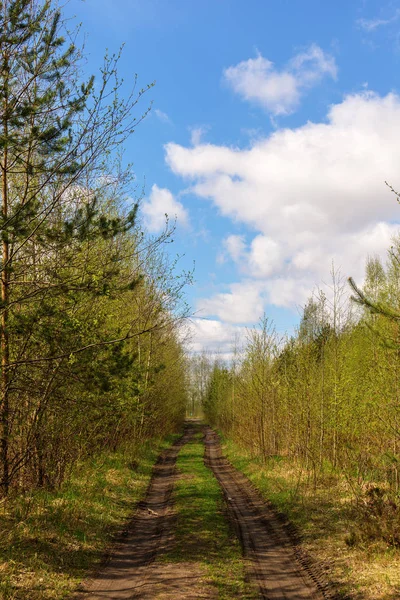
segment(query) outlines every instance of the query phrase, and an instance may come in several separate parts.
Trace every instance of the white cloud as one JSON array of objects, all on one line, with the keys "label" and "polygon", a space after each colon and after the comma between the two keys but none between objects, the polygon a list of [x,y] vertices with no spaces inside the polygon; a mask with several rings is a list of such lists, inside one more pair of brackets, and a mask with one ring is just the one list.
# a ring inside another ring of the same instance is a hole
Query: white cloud
[{"label": "white cloud", "polygon": [[171,122],[171,120],[169,116],[164,112],[158,109],[154,109],[154,112],[157,117],[161,122],[170,124]]},{"label": "white cloud", "polygon": [[307,50],[294,56],[289,64],[290,70],[296,74],[299,81],[297,85],[302,86],[312,85],[320,80],[325,74],[335,79],[337,78],[337,66],[334,57],[326,53],[316,44],[312,44]]},{"label": "white cloud", "polygon": [[316,282],[307,277],[300,279],[295,277],[287,276],[285,277],[280,277],[270,280],[267,284],[269,295],[269,303],[278,306],[289,308],[299,308],[304,306],[314,289]]},{"label": "white cloud", "polygon": [[189,345],[190,350],[196,354],[205,350],[212,355],[228,360],[232,357],[232,353],[235,343],[241,344],[245,338],[246,332],[246,328],[229,324],[216,320],[210,319],[192,318],[188,324],[189,334],[193,341]]},{"label": "white cloud", "polygon": [[159,188],[155,183],[152,187],[149,199],[143,203],[141,208],[143,213],[146,226],[151,233],[156,233],[160,231],[165,227],[166,219],[166,214],[171,221],[176,218],[178,223],[184,226],[188,226],[188,213],[182,204],[174,198],[173,194],[167,188]]},{"label": "white cloud", "polygon": [[371,19],[365,19],[363,18],[358,20],[357,23],[361,28],[368,32],[371,32],[375,30],[379,27],[388,25],[398,20],[400,16],[400,9],[395,11],[392,17],[386,19],[378,18],[378,17]]},{"label": "white cloud", "polygon": [[230,235],[222,241],[222,250],[217,256],[217,264],[224,264],[228,257],[238,263],[241,261],[246,249],[246,244],[243,236],[239,235]]},{"label": "white cloud", "polygon": [[257,282],[248,282],[231,284],[229,293],[219,293],[210,298],[206,298],[198,300],[197,305],[198,313],[202,316],[211,316],[216,317],[228,323],[243,324],[256,322],[262,316],[264,308],[264,301],[262,297],[262,286]]},{"label": "white cloud", "polygon": [[248,250],[242,239],[242,243],[239,248],[232,247],[232,239],[237,236],[229,236],[226,241],[227,249],[231,258],[238,264],[243,272],[256,278],[266,278],[281,270],[283,263],[283,255],[280,247],[278,243],[269,237],[260,234],[253,239]]},{"label": "white cloud", "polygon": [[201,125],[203,126],[199,126],[190,128],[191,138],[191,143],[194,147],[200,144],[204,135],[209,130],[209,126]]},{"label": "white cloud", "polygon": [[335,79],[337,75],[337,68],[334,58],[326,53],[314,43],[304,52],[298,54],[290,61],[286,68],[280,71],[276,69],[271,61],[260,55],[253,59],[246,60],[224,70],[224,79],[231,86],[233,90],[246,100],[255,102],[260,105],[274,116],[291,114],[299,103],[301,95],[307,89],[318,83],[324,75],[328,75]]},{"label": "white cloud", "polygon": [[223,244],[225,249],[228,254],[234,261],[238,262],[242,257],[244,253],[246,246],[243,236],[237,235],[230,235],[224,240]]},{"label": "white cloud", "polygon": [[[281,306],[294,306],[302,303],[309,292],[324,279],[328,281],[332,258],[345,275],[362,279],[366,257],[373,254],[384,256],[400,219],[400,211],[395,199],[384,184],[385,179],[400,190],[400,150],[398,142],[400,133],[400,97],[394,94],[381,97],[370,92],[363,92],[345,98],[342,102],[330,108],[326,122],[308,124],[295,129],[282,129],[244,149],[202,144],[190,149],[173,143],[166,145],[166,159],[173,172],[191,181],[191,191],[213,203],[223,215],[246,225],[256,233],[248,246],[240,236],[229,236],[224,243],[224,251],[237,263],[243,274],[254,279],[253,288],[248,281],[232,286],[230,293],[220,294],[200,303],[206,314],[225,318],[228,312],[230,322],[248,322],[249,318],[257,319],[264,299]],[[263,291],[255,284],[266,281]]]}]

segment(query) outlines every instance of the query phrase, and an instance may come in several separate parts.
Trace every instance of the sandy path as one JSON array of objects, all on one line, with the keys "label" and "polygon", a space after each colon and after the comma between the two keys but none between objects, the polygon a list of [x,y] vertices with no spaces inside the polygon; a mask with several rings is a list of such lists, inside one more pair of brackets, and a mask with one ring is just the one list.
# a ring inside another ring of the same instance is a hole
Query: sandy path
[{"label": "sandy path", "polygon": [[284,526],[269,506],[265,503],[246,477],[235,469],[222,455],[218,437],[210,428],[205,428],[206,464],[212,469],[222,488],[227,502],[229,515],[241,541],[244,553],[250,560],[250,577],[257,581],[261,598],[268,600],[323,600],[331,597],[328,590],[321,585],[310,567],[297,559],[295,548]]}]

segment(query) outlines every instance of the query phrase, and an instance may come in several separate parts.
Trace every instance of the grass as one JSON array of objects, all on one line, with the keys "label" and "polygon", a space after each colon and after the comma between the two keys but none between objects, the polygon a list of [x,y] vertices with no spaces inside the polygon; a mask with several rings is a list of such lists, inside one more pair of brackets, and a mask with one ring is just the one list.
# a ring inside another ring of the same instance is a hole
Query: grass
[{"label": "grass", "polygon": [[301,535],[304,548],[314,557],[329,567],[329,576],[337,585],[340,595],[358,600],[394,600],[400,598],[400,551],[379,542],[349,546],[348,541],[354,525],[355,508],[351,491],[344,480],[327,471],[314,487],[311,474],[300,470],[295,462],[283,457],[269,458],[265,464],[251,456],[247,452],[231,441],[224,440],[224,452],[234,466],[245,474],[267,499],[271,501],[278,511],[284,513],[297,528]]},{"label": "grass", "polygon": [[195,563],[204,572],[206,580],[217,588],[219,600],[230,600],[234,598],[248,599],[257,598],[257,594],[245,580],[245,564],[237,538],[228,523],[221,490],[213,474],[203,463],[204,446],[201,440],[203,434],[197,433],[192,441],[182,448],[178,457],[177,466],[180,475],[175,487],[174,498],[176,515],[176,529],[173,545],[162,558],[162,562]]},{"label": "grass", "polygon": [[[160,444],[149,444],[141,448],[141,454],[135,457],[122,453],[106,454],[80,465],[59,491],[53,493],[41,491],[10,499],[0,506],[0,600],[60,600],[68,596],[78,584],[101,560],[108,545],[130,516],[137,501],[143,497],[151,475],[153,464],[160,450]],[[162,448],[168,446],[173,440],[173,435],[161,444]]]}]

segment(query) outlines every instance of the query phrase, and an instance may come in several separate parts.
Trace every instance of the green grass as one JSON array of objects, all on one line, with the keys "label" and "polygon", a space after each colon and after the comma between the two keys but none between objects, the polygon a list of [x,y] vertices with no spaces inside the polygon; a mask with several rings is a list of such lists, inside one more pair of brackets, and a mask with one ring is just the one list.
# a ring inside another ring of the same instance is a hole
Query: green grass
[{"label": "green grass", "polygon": [[228,523],[221,491],[219,486],[211,471],[203,464],[204,446],[201,440],[203,434],[197,433],[193,440],[183,447],[178,457],[177,466],[180,475],[175,487],[174,496],[176,516],[176,529],[174,543],[170,550],[160,559],[164,562],[194,562],[204,571],[206,580],[214,585],[218,590],[218,599],[223,600],[230,600],[234,598],[251,599],[259,596],[245,581],[245,565],[238,540]]},{"label": "green grass", "polygon": [[150,478],[154,462],[161,448],[169,445],[177,436],[172,436],[160,444],[145,445],[137,456],[122,453],[106,454],[81,464],[59,491],[53,493],[41,491],[11,499],[0,505],[0,600],[60,600],[70,594],[84,576],[100,562],[108,545],[117,532],[122,529],[133,510],[136,502],[143,497]]},{"label": "green grass", "polygon": [[328,470],[320,476],[315,487],[311,472],[309,474],[294,461],[286,457],[271,457],[264,463],[230,440],[224,440],[223,450],[225,455],[237,469],[245,474],[266,499],[270,500],[278,511],[284,513],[297,528],[301,535],[304,548],[315,558],[329,566],[331,580],[336,582],[339,594],[359,600],[394,600],[400,597],[400,551],[381,543],[374,543],[351,547],[347,543],[355,521],[355,510],[352,492],[346,481]]}]

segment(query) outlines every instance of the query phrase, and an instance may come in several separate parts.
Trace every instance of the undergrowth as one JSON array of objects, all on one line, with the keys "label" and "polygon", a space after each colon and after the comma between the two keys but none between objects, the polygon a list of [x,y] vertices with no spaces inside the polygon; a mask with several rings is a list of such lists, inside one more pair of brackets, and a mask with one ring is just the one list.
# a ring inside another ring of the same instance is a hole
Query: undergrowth
[{"label": "undergrowth", "polygon": [[133,457],[132,452],[103,454],[92,460],[84,462],[77,467],[68,481],[56,492],[38,491],[22,496],[10,498],[0,506],[0,600],[60,600],[68,596],[84,576],[100,562],[108,545],[132,513],[135,504],[144,494],[150,478],[154,462],[161,448],[169,445],[177,436],[171,436],[162,442],[144,445]]},{"label": "undergrowth", "polygon": [[367,484],[363,492],[357,499],[357,515],[346,542],[353,546],[364,542],[380,540],[389,546],[400,548],[400,513],[399,498],[397,497],[387,489],[381,486],[373,484]]},{"label": "undergrowth", "polygon": [[[372,491],[366,493],[365,501],[360,504],[346,481],[329,469],[324,470],[316,483],[312,474],[287,457],[271,457],[263,462],[229,440],[224,440],[223,452],[237,469],[243,472],[277,510],[285,515],[299,532],[304,548],[321,563],[327,567],[328,576],[337,587],[339,596],[349,597],[359,600],[394,600],[400,598],[400,552],[394,539],[397,529],[398,514],[384,493]],[[387,525],[383,532],[379,520],[383,513]]]}]

